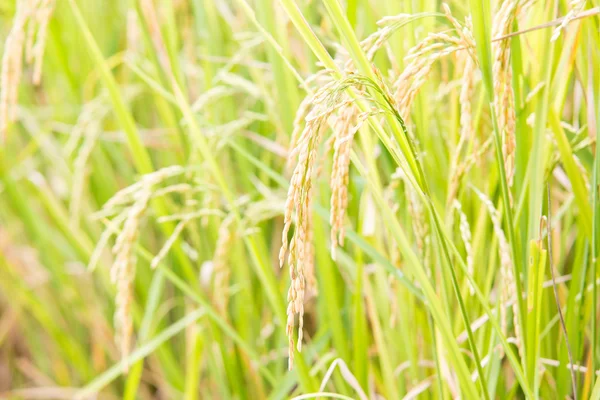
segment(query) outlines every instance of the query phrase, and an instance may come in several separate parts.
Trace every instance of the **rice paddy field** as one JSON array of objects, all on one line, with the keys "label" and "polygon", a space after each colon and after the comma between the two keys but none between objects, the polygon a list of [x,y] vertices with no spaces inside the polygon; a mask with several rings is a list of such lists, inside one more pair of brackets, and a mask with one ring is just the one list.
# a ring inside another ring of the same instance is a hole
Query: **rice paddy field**
[{"label": "rice paddy field", "polygon": [[396,0],[4,0],[0,1],[0,399],[315,399],[600,399],[599,267],[600,257],[600,0]]}]

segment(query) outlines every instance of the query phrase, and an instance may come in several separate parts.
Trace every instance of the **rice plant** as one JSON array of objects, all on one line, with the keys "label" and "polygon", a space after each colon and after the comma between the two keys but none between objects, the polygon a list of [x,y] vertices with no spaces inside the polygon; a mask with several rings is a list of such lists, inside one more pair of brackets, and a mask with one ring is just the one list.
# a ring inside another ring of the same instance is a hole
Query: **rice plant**
[{"label": "rice plant", "polygon": [[600,399],[600,347],[598,294],[600,251],[600,4],[598,0],[391,1],[377,0],[198,0],[180,1],[9,0],[0,2],[0,398],[15,399],[517,399]]}]

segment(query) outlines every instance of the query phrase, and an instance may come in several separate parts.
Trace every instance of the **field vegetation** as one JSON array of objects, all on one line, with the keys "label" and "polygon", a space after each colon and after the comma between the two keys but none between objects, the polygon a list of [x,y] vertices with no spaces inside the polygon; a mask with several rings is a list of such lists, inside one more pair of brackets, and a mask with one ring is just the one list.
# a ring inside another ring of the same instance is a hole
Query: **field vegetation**
[{"label": "field vegetation", "polygon": [[0,398],[15,399],[457,399],[600,399],[600,370],[598,284],[600,277],[600,0],[422,0],[104,0],[4,0],[0,10]]}]

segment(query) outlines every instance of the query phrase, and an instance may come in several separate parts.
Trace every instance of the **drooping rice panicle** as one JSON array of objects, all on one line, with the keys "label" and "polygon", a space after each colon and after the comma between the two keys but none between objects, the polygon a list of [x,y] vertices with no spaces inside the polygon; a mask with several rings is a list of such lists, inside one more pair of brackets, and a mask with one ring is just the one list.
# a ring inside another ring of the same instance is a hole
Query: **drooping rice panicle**
[{"label": "drooping rice panicle", "polygon": [[[595,398],[599,392],[597,293],[600,154],[598,150],[597,23],[600,7],[581,0],[549,2],[529,0],[398,2],[382,0],[292,0],[172,1],[0,0],[0,129],[9,137],[0,146],[0,396],[68,398],[252,398],[326,396],[369,398]],[[552,230],[538,226],[542,214],[552,217]],[[546,278],[549,263],[555,279]]]},{"label": "drooping rice panicle", "polygon": [[0,75],[0,136],[4,141],[9,124],[15,121],[18,96],[18,88],[21,80],[23,64],[22,60],[25,46],[25,30],[28,22],[31,17],[31,4],[27,1],[19,1],[17,4],[17,10],[14,19],[12,28],[6,40]]},{"label": "drooping rice panicle", "polygon": [[444,11],[446,16],[452,23],[460,34],[462,41],[462,46],[470,50],[463,53],[464,63],[459,96],[460,110],[460,131],[459,140],[453,155],[451,170],[452,172],[447,197],[447,206],[453,203],[458,192],[461,180],[466,172],[465,164],[460,162],[464,147],[474,136],[474,132],[472,110],[473,95],[477,76],[477,69],[476,58],[472,52],[475,46],[472,34],[472,27],[470,18],[467,19],[464,27],[453,17],[447,5],[444,5]]},{"label": "drooping rice panicle", "polygon": [[115,319],[116,337],[120,347],[124,370],[127,371],[128,367],[125,361],[131,350],[133,331],[133,321],[131,307],[133,300],[133,284],[135,276],[137,257],[134,249],[139,234],[141,219],[151,197],[151,190],[143,187],[136,195],[136,199],[127,214],[122,230],[118,235],[112,251],[115,256],[115,260],[111,268],[111,279],[117,286]]},{"label": "drooping rice panicle", "polygon": [[[325,120],[333,110],[308,120],[305,128],[297,144],[298,152],[298,162],[292,176],[285,207],[284,220],[284,227],[282,235],[282,245],[279,256],[280,266],[283,266],[288,248],[288,233],[293,220],[295,227],[295,231],[289,247],[288,263],[291,283],[288,293],[288,302],[286,332],[289,339],[289,369],[293,367],[294,342],[293,338],[294,320],[296,314],[298,314],[299,325],[298,334],[298,349],[301,350],[304,307],[304,296],[306,284],[305,269],[307,262],[307,254],[306,250],[308,237],[312,234],[308,232],[311,211],[309,207],[312,184],[312,176],[317,156],[317,152],[325,126]],[[295,219],[293,214],[295,209]]]},{"label": "drooping rice panicle", "polygon": [[48,24],[54,10],[55,0],[18,0],[12,28],[6,40],[0,73],[0,141],[5,138],[9,124],[15,121],[17,116],[18,92],[23,73],[23,59],[34,64],[32,81],[37,86],[41,81],[43,58],[46,45]]},{"label": "drooping rice panicle", "polygon": [[[420,89],[424,84],[435,62],[460,49],[470,49],[472,42],[465,43],[464,39],[465,35],[461,29],[459,37],[452,36],[444,32],[433,33],[429,33],[425,39],[409,50],[409,52],[405,59],[408,63],[401,74],[397,78],[393,84],[394,92],[393,96],[396,101],[399,113],[405,118],[409,118],[411,105]],[[451,19],[454,23],[457,20]]]},{"label": "drooping rice panicle", "polygon": [[334,145],[333,163],[330,182],[332,192],[330,204],[331,208],[330,222],[331,228],[332,258],[336,259],[335,251],[338,245],[344,246],[344,219],[345,213],[348,203],[348,194],[350,155],[354,133],[354,128],[357,109],[352,103],[346,107],[340,110],[333,127],[335,140]]},{"label": "drooping rice panicle", "polygon": [[[515,147],[516,143],[515,134],[515,117],[514,96],[512,88],[512,68],[510,64],[510,41],[506,40],[493,42],[493,66],[494,86],[495,98],[494,96],[495,107],[498,117],[498,126],[503,135],[503,153],[506,175],[509,186],[512,186],[514,174],[515,162]],[[511,30],[517,11],[518,4],[517,0],[507,0],[502,2],[494,17],[493,24],[493,37],[499,37],[507,33]]]},{"label": "drooping rice panicle", "polygon": [[[97,244],[96,249],[92,255],[89,268],[94,268],[101,256],[103,250],[113,233],[117,232],[115,242],[112,251],[114,258],[110,272],[111,280],[116,286],[116,308],[114,318],[116,332],[115,336],[120,348],[124,371],[128,370],[128,365],[125,361],[131,350],[133,338],[133,321],[131,313],[131,309],[133,298],[133,288],[136,270],[137,258],[135,248],[139,236],[144,215],[154,195],[157,190],[155,186],[170,178],[183,174],[187,169],[176,165],[161,169],[145,175],[136,183],[119,191],[110,199],[105,204],[102,210],[96,214],[96,218],[103,218],[115,215]],[[158,264],[170,247],[179,234],[178,230],[172,235],[152,263],[154,267]],[[180,231],[186,223],[181,223]]]}]

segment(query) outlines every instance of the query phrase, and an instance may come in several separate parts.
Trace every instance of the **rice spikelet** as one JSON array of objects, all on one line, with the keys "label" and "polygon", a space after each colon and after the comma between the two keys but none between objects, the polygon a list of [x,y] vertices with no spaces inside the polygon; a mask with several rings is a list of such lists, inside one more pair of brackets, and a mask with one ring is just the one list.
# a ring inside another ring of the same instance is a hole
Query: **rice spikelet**
[{"label": "rice spikelet", "polygon": [[[303,307],[305,287],[306,245],[309,234],[308,232],[310,219],[309,215],[312,211],[309,207],[312,184],[312,176],[317,153],[317,148],[323,134],[324,126],[322,117],[315,120],[309,121],[298,145],[301,149],[298,158],[298,163],[293,173],[285,207],[284,218],[284,227],[282,235],[282,245],[279,257],[281,266],[283,266],[288,248],[288,233],[293,220],[295,223],[296,231],[289,245],[289,251],[288,260],[291,283],[288,293],[288,302],[286,330],[289,340],[289,368],[292,369],[294,347],[293,332],[295,315],[298,314],[299,325],[298,332],[298,350],[301,351],[304,307]],[[295,219],[292,213],[296,210]],[[309,249],[308,256],[313,252]]]},{"label": "rice spikelet", "polygon": [[586,0],[571,0],[569,3],[569,11],[563,19],[561,23],[553,32],[551,39],[552,42],[556,41],[560,35],[563,29],[565,29],[568,24],[576,18],[578,14],[584,10],[586,4]]},{"label": "rice spikelet", "polygon": [[116,242],[112,250],[115,255],[115,260],[111,268],[111,279],[117,286],[115,319],[116,339],[120,346],[121,354],[123,362],[123,369],[127,372],[127,365],[124,361],[130,352],[133,333],[133,322],[131,314],[131,306],[133,295],[133,283],[135,274],[137,259],[134,248],[137,241],[141,218],[148,205],[151,196],[151,192],[149,188],[143,188],[137,195],[137,199],[129,211],[121,232],[117,237]]},{"label": "rice spikelet", "polygon": [[[387,44],[387,42],[391,35],[408,22],[409,22],[412,16],[411,14],[402,13],[392,16],[387,16],[377,21],[377,24],[380,28],[375,32],[371,34],[360,43],[361,46],[366,55],[368,60],[372,61],[376,52]],[[391,60],[393,60],[393,55],[389,54]]]},{"label": "rice spikelet", "polygon": [[459,49],[461,43],[460,39],[448,35],[444,33],[430,33],[423,41],[411,49],[405,59],[408,64],[393,85],[394,91],[394,95],[400,115],[408,117],[411,106],[414,99],[425,82],[435,62],[444,57]]},{"label": "rice spikelet", "polygon": [[350,152],[352,145],[353,137],[356,131],[353,127],[358,110],[353,103],[342,109],[339,116],[336,120],[333,127],[335,140],[334,147],[333,163],[330,182],[332,192],[331,199],[331,211],[330,218],[331,230],[332,258],[336,260],[336,249],[338,245],[343,246],[345,233],[344,226],[344,218],[348,203],[348,195]]},{"label": "rice spikelet", "polygon": [[[349,71],[346,79],[328,82],[311,97],[312,108],[305,118],[304,128],[298,135],[295,146],[288,155],[298,160],[292,174],[284,208],[284,224],[282,232],[282,244],[279,253],[279,263],[282,268],[287,259],[291,283],[288,293],[288,301],[286,331],[289,341],[289,369],[293,366],[295,316],[298,315],[298,337],[297,350],[301,351],[303,330],[304,299],[306,291],[313,288],[312,209],[311,205],[313,197],[313,182],[319,171],[318,153],[327,125],[332,126],[334,131],[333,140],[327,141],[334,146],[334,156],[331,180],[332,192],[331,204],[332,220],[332,253],[335,257],[335,246],[343,244],[344,232],[343,222],[348,201],[347,188],[351,146],[353,137],[363,123],[371,116],[384,112],[395,113],[392,109],[382,110],[375,107],[371,110],[358,114],[354,101],[345,94],[345,89],[352,86],[364,100],[369,94],[363,89],[367,86],[384,96],[387,103],[391,104],[393,100],[378,71],[373,70],[377,77],[377,82]],[[290,241],[288,236],[292,223],[295,227],[295,231]],[[337,112],[337,117],[332,115]]]},{"label": "rice spikelet", "polygon": [[[516,123],[514,94],[512,87],[512,68],[510,62],[510,40],[501,40],[493,43],[493,64],[492,69],[494,84],[494,105],[498,119],[498,125],[503,138],[503,144],[502,149],[505,167],[506,176],[509,186],[513,184],[515,164],[515,149],[516,145],[515,132]],[[493,37],[499,37],[510,33],[515,19],[520,11],[527,6],[527,2],[521,2],[514,0],[503,1],[493,18]]]},{"label": "rice spikelet", "polygon": [[[290,156],[298,159],[291,178],[284,209],[284,225],[282,233],[282,244],[279,254],[279,260],[280,268],[284,265],[287,257],[291,282],[287,297],[288,301],[286,331],[289,341],[289,368],[293,368],[294,346],[293,334],[295,323],[295,316],[298,315],[298,338],[297,349],[301,352],[303,329],[304,299],[307,286],[307,281],[313,283],[313,279],[312,216],[313,179],[318,169],[318,149],[320,145],[330,117],[339,109],[343,110],[351,105],[351,101],[343,100],[340,91],[333,90],[337,82],[331,82],[320,89],[312,98],[312,108],[305,118],[305,127],[298,136],[295,147],[290,151]],[[292,222],[295,226],[295,231],[291,241],[287,241]]]},{"label": "rice spikelet", "polygon": [[475,41],[473,35],[472,23],[470,17],[466,17],[464,24],[461,24],[452,14],[448,5],[444,3],[442,8],[446,17],[454,27],[460,39],[460,49],[467,49],[459,54],[463,60],[461,82],[459,95],[460,113],[460,131],[459,140],[453,154],[451,165],[450,182],[448,186],[447,201],[447,207],[451,207],[458,193],[461,181],[468,169],[466,162],[460,162],[461,156],[465,145],[474,138],[474,129],[472,119],[472,100],[475,89],[477,74],[477,57],[475,53]]},{"label": "rice spikelet", "polygon": [[[475,86],[475,81],[477,66],[475,60],[468,52],[465,58],[464,67],[462,78],[462,83],[459,96],[460,108],[460,143],[464,143],[473,136],[472,110],[471,104]],[[470,28],[470,18],[467,23]],[[459,145],[459,149],[461,149],[462,145]]]},{"label": "rice spikelet", "polygon": [[459,190],[460,182],[467,170],[465,163],[459,164],[463,148],[474,135],[474,130],[472,120],[472,109],[471,104],[475,86],[476,64],[472,57],[468,54],[466,54],[461,88],[459,96],[460,108],[460,135],[458,143],[454,152],[451,168],[450,181],[447,198],[448,207],[455,199]]},{"label": "rice spikelet", "polygon": [[[186,169],[180,166],[170,166],[145,175],[136,183],[121,190],[105,203],[102,210],[95,214],[96,219],[117,215],[107,222],[109,226],[102,235],[91,258],[89,268],[93,268],[99,260],[104,249],[113,233],[118,232],[112,251],[115,258],[110,270],[111,280],[117,285],[116,304],[116,309],[114,317],[115,329],[115,338],[119,345],[123,363],[123,370],[127,371],[126,359],[131,349],[133,330],[133,322],[131,314],[131,304],[133,300],[133,286],[137,260],[135,249],[140,230],[141,221],[155,193],[154,187],[168,178],[185,173]],[[170,240],[174,240],[175,233],[167,242],[168,248]],[[119,231],[119,225],[123,226]]]},{"label": "rice spikelet", "polygon": [[[313,96],[306,96],[300,104],[295,116],[293,124],[293,129],[290,142],[290,149],[294,149],[300,136],[303,131],[303,123],[310,109],[313,104]],[[286,165],[286,170],[292,167],[294,161],[293,152],[289,150]]]},{"label": "rice spikelet", "polygon": [[458,37],[449,35],[445,32],[429,33],[427,37],[411,49],[405,59],[408,63],[403,71],[398,77],[393,84],[394,92],[394,98],[396,101],[400,115],[408,117],[410,113],[410,108],[414,99],[426,80],[435,62],[440,59],[456,51],[465,49],[470,54],[472,59],[477,60],[474,53],[475,43],[469,28],[461,26],[458,22],[451,14],[449,7],[445,4],[442,5],[446,16],[453,25],[458,33]]}]

